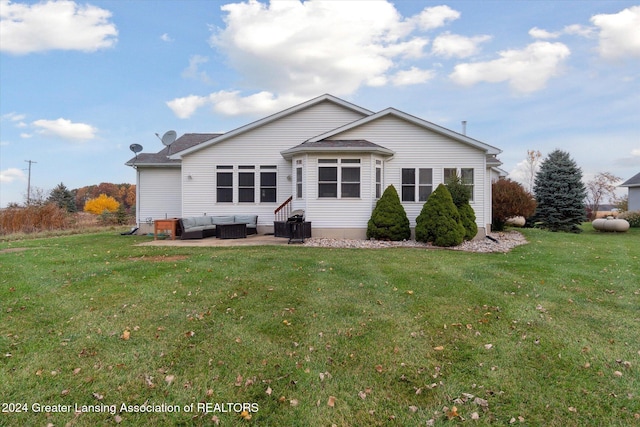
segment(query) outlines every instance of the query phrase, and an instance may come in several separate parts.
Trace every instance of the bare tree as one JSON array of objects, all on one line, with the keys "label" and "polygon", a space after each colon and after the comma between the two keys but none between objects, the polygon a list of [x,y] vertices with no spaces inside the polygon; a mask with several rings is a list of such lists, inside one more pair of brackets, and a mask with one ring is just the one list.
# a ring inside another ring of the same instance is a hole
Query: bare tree
[{"label": "bare tree", "polygon": [[591,213],[591,220],[595,219],[600,206],[604,201],[609,199],[614,200],[616,196],[615,192],[617,185],[622,179],[609,172],[599,172],[592,180],[588,181],[586,186],[587,190],[586,204]]},{"label": "bare tree", "polygon": [[526,166],[527,180],[527,191],[531,194],[533,191],[533,187],[536,174],[542,157],[542,153],[538,150],[527,150]]}]

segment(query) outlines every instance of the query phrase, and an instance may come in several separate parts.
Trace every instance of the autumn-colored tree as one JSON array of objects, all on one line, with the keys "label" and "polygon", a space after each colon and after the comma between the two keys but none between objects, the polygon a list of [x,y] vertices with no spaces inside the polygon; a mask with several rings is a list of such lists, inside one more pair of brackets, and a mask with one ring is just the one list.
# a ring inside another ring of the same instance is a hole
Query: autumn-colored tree
[{"label": "autumn-colored tree", "polygon": [[84,211],[94,214],[99,215],[106,211],[112,213],[117,211],[120,205],[114,198],[105,194],[101,194],[96,198],[94,198],[87,201],[84,206]]},{"label": "autumn-colored tree", "polygon": [[520,216],[528,218],[534,214],[536,207],[536,202],[533,196],[522,187],[522,185],[509,179],[501,179],[492,183],[492,230],[499,231],[503,230],[505,224],[508,219],[513,217]]}]

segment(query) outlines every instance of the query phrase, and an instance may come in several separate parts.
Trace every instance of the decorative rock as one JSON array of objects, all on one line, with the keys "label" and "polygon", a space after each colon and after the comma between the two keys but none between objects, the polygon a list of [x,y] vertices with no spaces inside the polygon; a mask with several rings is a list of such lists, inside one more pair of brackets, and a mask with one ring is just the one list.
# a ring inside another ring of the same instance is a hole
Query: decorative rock
[{"label": "decorative rock", "polygon": [[593,228],[599,231],[616,232],[626,232],[630,228],[630,224],[624,219],[618,219],[608,218],[606,219],[597,219],[592,222]]},{"label": "decorative rock", "polygon": [[408,247],[438,249],[445,249],[472,252],[508,252],[514,247],[528,243],[525,237],[520,233],[516,231],[492,233],[489,235],[494,238],[494,241],[486,239],[475,239],[471,241],[466,241],[458,246],[446,248],[441,248],[428,243],[418,242],[414,240],[394,241],[367,240],[345,239],[315,238],[306,239],[304,244],[305,246],[338,248],[364,248],[371,249],[401,247]]}]

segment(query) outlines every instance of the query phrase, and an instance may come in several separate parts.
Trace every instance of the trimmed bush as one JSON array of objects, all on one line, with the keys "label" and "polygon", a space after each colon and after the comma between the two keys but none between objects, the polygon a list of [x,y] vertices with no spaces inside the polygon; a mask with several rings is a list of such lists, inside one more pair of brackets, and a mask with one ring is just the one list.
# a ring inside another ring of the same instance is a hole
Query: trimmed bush
[{"label": "trimmed bush", "polygon": [[477,234],[478,230],[475,213],[469,202],[471,195],[471,190],[468,185],[464,185],[461,178],[457,176],[455,176],[447,182],[446,186],[450,193],[453,201],[460,215],[462,224],[465,229],[465,233],[464,240],[472,240]]},{"label": "trimmed bush", "polygon": [[401,203],[397,192],[394,186],[390,185],[385,190],[381,197],[377,202],[367,226],[367,239],[398,241],[409,239],[411,235],[410,223],[405,211]]},{"label": "trimmed bush", "polygon": [[416,220],[416,240],[424,242],[430,242],[437,246],[447,247],[456,246],[462,243],[465,235],[465,229],[461,222],[460,215],[456,207],[450,194],[445,185],[440,184],[430,196],[424,205],[420,214]]},{"label": "trimmed bush", "polygon": [[632,228],[640,228],[640,211],[626,211],[628,212],[624,212],[618,216],[618,218],[626,220]]}]

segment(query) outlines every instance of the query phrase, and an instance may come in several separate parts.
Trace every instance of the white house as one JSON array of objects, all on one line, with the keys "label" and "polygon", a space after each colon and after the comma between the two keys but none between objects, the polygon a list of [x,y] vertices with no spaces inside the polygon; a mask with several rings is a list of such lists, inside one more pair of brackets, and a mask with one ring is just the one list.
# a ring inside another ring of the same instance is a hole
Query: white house
[{"label": "white house", "polygon": [[472,189],[471,205],[475,211],[480,237],[491,228],[491,180],[501,173],[500,162],[496,157],[501,151],[495,147],[390,107],[376,113],[330,95],[323,95],[223,134],[186,134],[157,154],[141,154],[125,163],[137,170],[137,211],[139,227],[157,218],[236,214],[258,214],[258,232],[272,233],[277,212],[304,209],[306,221],[311,221],[313,237],[365,238],[368,221],[377,200],[388,185],[395,185],[412,227],[430,193],[455,173]]},{"label": "white house", "polygon": [[640,173],[638,173],[619,186],[624,187],[628,187],[628,211],[640,211]]}]

